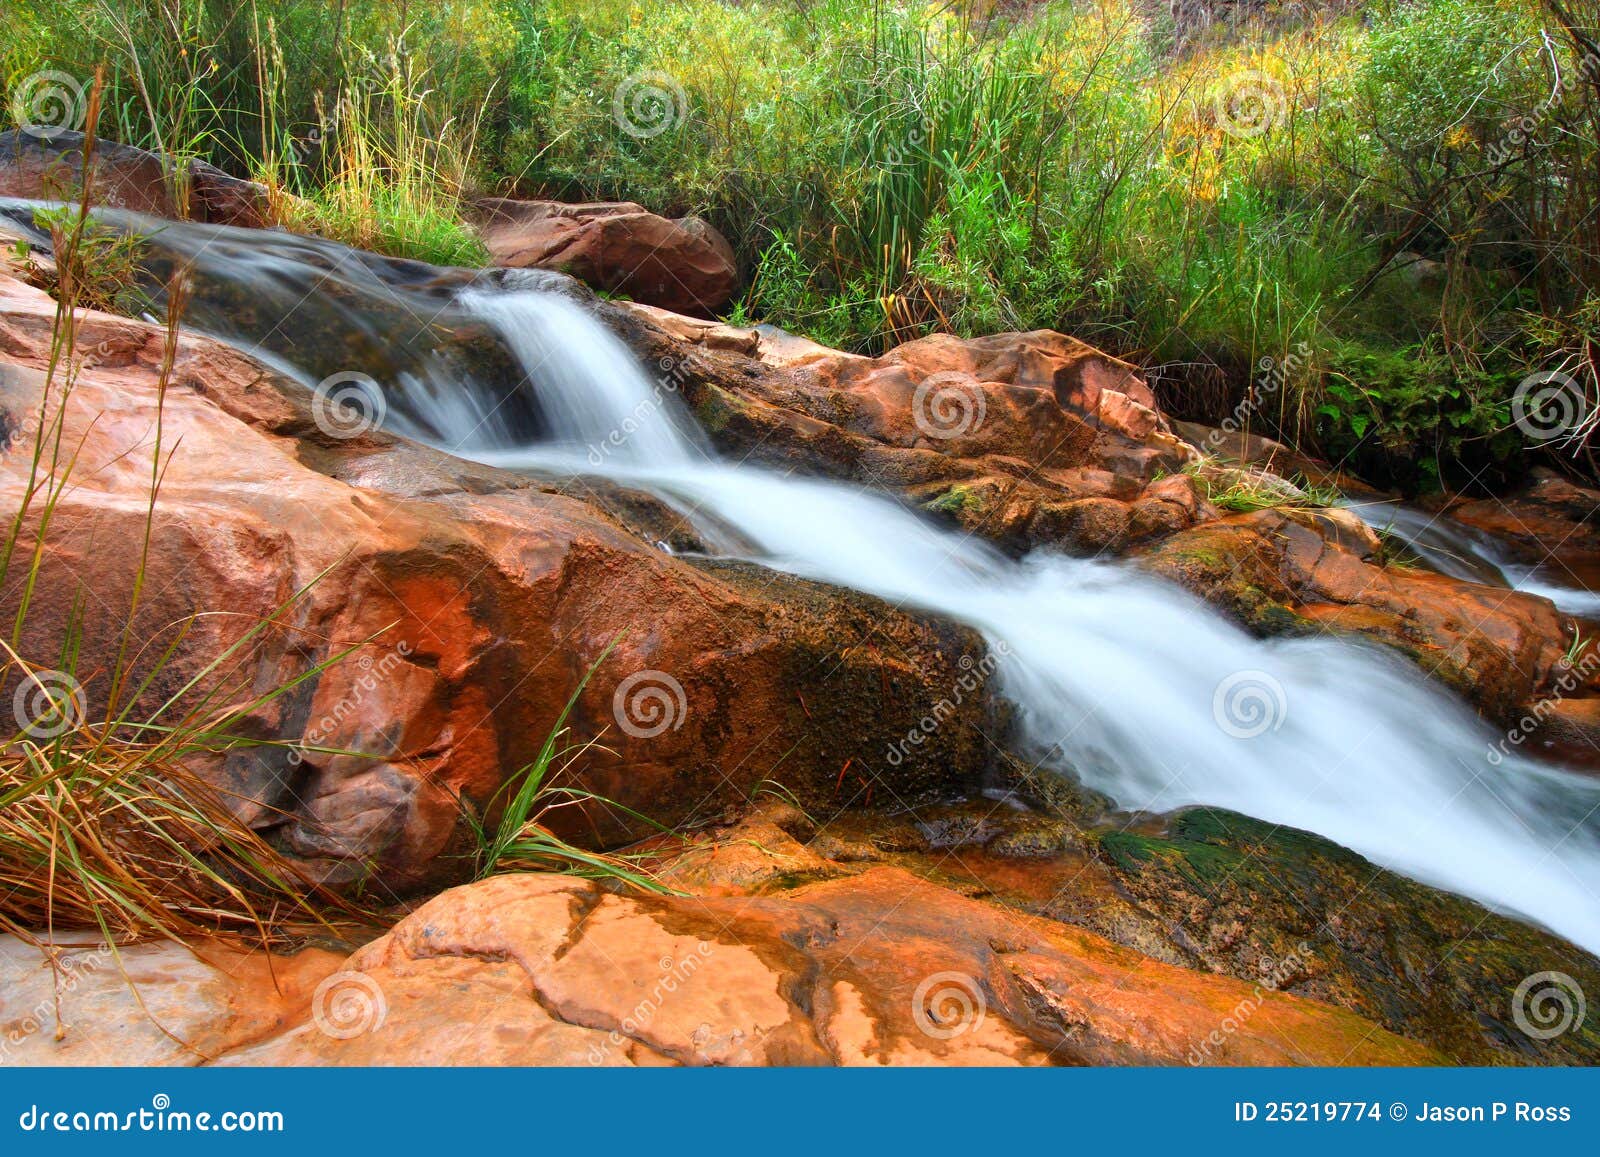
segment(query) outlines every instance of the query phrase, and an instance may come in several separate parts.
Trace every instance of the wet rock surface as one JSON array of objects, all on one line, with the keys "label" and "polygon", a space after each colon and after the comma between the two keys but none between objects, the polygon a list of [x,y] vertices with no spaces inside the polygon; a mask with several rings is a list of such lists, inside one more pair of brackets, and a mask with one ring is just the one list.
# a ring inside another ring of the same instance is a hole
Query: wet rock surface
[{"label": "wet rock surface", "polygon": [[[1567,1000],[1600,984],[1600,961],[1564,940],[1467,900],[1396,875],[1321,837],[1218,809],[1192,808],[1166,817],[1131,816],[1067,819],[982,798],[917,810],[917,821],[894,825],[870,814],[846,811],[830,820],[808,848],[854,867],[896,865],[962,894],[1080,927],[1167,964],[1230,976],[1262,992],[1288,992],[1345,1008],[1403,1037],[1429,1045],[1455,1065],[1563,1065],[1600,1063],[1600,1033],[1584,1018],[1558,1022],[1554,1005],[1539,1019],[1532,991],[1518,993],[1528,980],[1555,972]],[[775,865],[766,878],[747,876],[746,887],[782,887],[788,876]],[[1230,1063],[1202,1040],[1189,1063]]]},{"label": "wet rock surface", "polygon": [[[756,568],[689,563],[630,533],[650,509],[646,500],[608,512],[606,491],[541,486],[527,477],[472,465],[373,429],[341,437],[319,424],[308,391],[215,341],[184,338],[161,416],[169,449],[135,634],[157,652],[197,613],[180,649],[148,693],[169,696],[195,676],[222,701],[248,701],[270,687],[294,685],[251,716],[260,739],[300,740],[313,749],[296,763],[284,746],[236,750],[205,773],[246,802],[246,816],[289,852],[334,882],[378,881],[396,892],[466,875],[471,847],[463,809],[480,808],[533,756],[584,673],[615,643],[574,708],[573,724],[608,741],[590,762],[583,785],[669,825],[738,799],[781,761],[787,783],[805,796],[823,792],[864,736],[909,728],[984,648],[976,633],[846,592]],[[79,339],[95,355],[76,380],[65,435],[82,446],[70,487],[56,507],[40,580],[57,590],[92,589],[82,620],[84,671],[97,670],[118,645],[138,560],[114,546],[141,540],[148,503],[147,439],[155,423],[163,337],[154,325],[87,314]],[[0,351],[8,429],[29,432],[44,384],[53,301],[10,280],[0,283]],[[902,790],[924,794],[981,771],[989,756],[980,732],[988,706],[974,698],[907,765]],[[54,654],[71,606],[38,606],[24,644]],[[25,436],[0,456],[0,488],[18,505],[32,454]],[[612,843],[640,833],[622,813],[597,813],[575,826]],[[226,674],[205,667],[263,623],[273,623]],[[293,682],[316,664],[350,653],[312,680]]]},{"label": "wet rock surface", "polygon": [[[746,816],[639,848],[679,896],[642,895],[564,876],[517,873],[441,893],[346,959],[320,948],[282,959],[160,944],[123,949],[125,973],[86,935],[68,954],[100,953],[105,968],[68,965],[63,1037],[32,1029],[12,1064],[94,1063],[133,1048],[150,1064],[397,1064],[738,1065],[761,1064],[1588,1064],[1600,1059],[1600,1039],[1580,1020],[1555,1033],[1525,990],[1549,973],[1591,992],[1600,981],[1600,962],[1556,938],[1385,871],[1321,838],[1214,809],[1084,822],[1025,807],[1010,795],[923,807],[898,819],[851,808],[822,819],[773,798]],[[48,965],[38,949],[11,941],[0,955],[10,1025],[49,1002]],[[176,1042],[137,1013],[129,978],[150,1007],[173,1011]]]},{"label": "wet rock surface", "polygon": [[[906,1065],[1177,1064],[1251,993],[1240,981],[1171,968],[1084,932],[965,899],[900,870],[879,867],[846,879],[804,885],[776,895],[693,898],[618,896],[586,882],[539,875],[508,876],[444,893],[344,963],[384,1002],[380,1024],[374,996],[362,1031],[343,1038],[310,1023],[223,1058],[223,1064],[476,1064],[709,1065],[791,1064]],[[1271,993],[1242,1028],[1227,1035],[1223,1063],[1428,1063],[1436,1055],[1331,1006]]]}]

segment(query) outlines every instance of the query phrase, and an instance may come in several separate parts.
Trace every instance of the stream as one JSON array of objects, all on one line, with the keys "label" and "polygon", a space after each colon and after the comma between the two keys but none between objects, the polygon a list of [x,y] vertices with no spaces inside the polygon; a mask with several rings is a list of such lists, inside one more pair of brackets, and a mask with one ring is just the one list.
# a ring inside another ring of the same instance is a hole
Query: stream
[{"label": "stream", "polygon": [[[1080,560],[1041,550],[1018,561],[863,487],[777,473],[718,459],[677,396],[650,379],[623,344],[580,305],[558,293],[518,287],[518,278],[437,286],[407,264],[363,257],[329,243],[282,234],[127,218],[170,255],[193,264],[195,285],[189,324],[265,358],[311,387],[331,372],[369,367],[337,363],[352,350],[381,347],[390,360],[386,425],[462,457],[540,475],[596,474],[659,495],[692,522],[717,551],[971,624],[998,649],[997,686],[1016,704],[1022,754],[1081,780],[1127,809],[1160,813],[1188,805],[1215,805],[1320,834],[1394,871],[1526,917],[1600,954],[1600,780],[1512,755],[1496,763],[1487,754],[1500,737],[1465,705],[1386,652],[1331,638],[1255,640],[1179,589],[1120,564]],[[1399,506],[1360,511],[1373,524],[1391,527],[1446,574],[1548,594],[1474,535],[1443,530],[1418,511]],[[499,335],[525,378],[514,390],[484,384],[449,348],[412,338],[429,326],[486,328]],[[1600,596],[1562,588],[1563,610],[1600,606]],[[328,334],[346,334],[345,346],[330,352]]]}]

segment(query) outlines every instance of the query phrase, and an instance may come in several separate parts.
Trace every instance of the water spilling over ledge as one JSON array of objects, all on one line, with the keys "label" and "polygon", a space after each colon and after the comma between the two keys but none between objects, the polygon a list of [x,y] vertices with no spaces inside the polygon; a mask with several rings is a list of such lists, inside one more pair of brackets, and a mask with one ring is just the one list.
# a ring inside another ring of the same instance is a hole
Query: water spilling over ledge
[{"label": "water spilling over ledge", "polygon": [[[460,456],[545,477],[596,476],[657,495],[712,541],[741,543],[748,560],[972,625],[1005,654],[996,679],[1017,710],[1019,745],[1029,758],[1079,779],[1128,809],[1161,812],[1192,804],[1218,805],[1329,837],[1396,871],[1538,921],[1594,951],[1600,948],[1600,820],[1600,782],[1515,756],[1492,761],[1495,734],[1459,703],[1374,649],[1327,638],[1260,641],[1225,623],[1188,595],[1119,564],[1076,560],[1044,550],[1017,561],[859,487],[781,474],[718,459],[674,390],[645,375],[627,349],[585,308],[562,294],[448,281],[318,243],[246,231],[167,223],[153,236],[156,245],[193,265],[197,323],[245,349],[267,348],[311,383],[329,367],[328,343],[343,338],[343,351],[376,349],[402,383],[387,395],[387,424]],[[510,378],[473,372],[446,335],[497,333],[518,372]],[[314,318],[318,358],[305,357],[305,333],[281,332],[273,302],[299,302],[295,316]],[[254,296],[264,306],[243,313],[232,304]]]}]

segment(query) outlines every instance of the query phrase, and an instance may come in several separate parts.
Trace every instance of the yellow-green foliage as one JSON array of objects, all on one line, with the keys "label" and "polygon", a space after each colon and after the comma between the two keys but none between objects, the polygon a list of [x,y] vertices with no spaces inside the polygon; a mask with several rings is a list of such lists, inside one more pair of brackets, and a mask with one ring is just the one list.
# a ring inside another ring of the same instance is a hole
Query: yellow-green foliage
[{"label": "yellow-green foliage", "polygon": [[631,198],[665,213],[701,213],[731,238],[748,279],[734,318],[770,320],[831,343],[871,351],[934,329],[1065,328],[1162,369],[1170,399],[1215,419],[1230,411],[1264,359],[1294,366],[1255,416],[1261,426],[1328,452],[1425,466],[1461,458],[1477,469],[1518,449],[1506,408],[1517,379],[1551,360],[1586,374],[1587,288],[1600,274],[1592,233],[1573,229],[1594,209],[1599,99],[1578,77],[1571,39],[1533,0],[1415,0],[1303,19],[1280,15],[1216,25],[1174,53],[1171,20],[1132,0],[1057,0],[974,16],[986,6],[815,0],[463,0],[441,5],[295,0],[35,0],[0,55],[10,82],[39,67],[108,68],[108,136],[201,154],[305,198],[285,205],[291,221],[365,245],[453,262],[480,255],[458,218],[463,197],[479,190],[575,198]]}]

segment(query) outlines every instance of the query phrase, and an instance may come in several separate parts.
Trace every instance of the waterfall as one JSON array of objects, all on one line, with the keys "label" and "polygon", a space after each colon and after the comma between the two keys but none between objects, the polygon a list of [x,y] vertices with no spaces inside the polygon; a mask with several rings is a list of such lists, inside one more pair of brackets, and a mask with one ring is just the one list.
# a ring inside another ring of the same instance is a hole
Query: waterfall
[{"label": "waterfall", "polygon": [[[647,379],[629,350],[582,306],[556,293],[471,291],[460,298],[464,310],[494,325],[518,360],[551,427],[555,450],[581,454],[590,469],[644,465],[676,466],[710,458],[702,433],[674,398],[670,384]],[[437,411],[433,416],[448,442],[457,436],[464,447],[483,443],[483,427],[453,430],[443,424],[449,415]],[[508,442],[503,433],[492,442],[502,447]]]},{"label": "waterfall", "polygon": [[[574,451],[638,419],[640,400],[656,392],[616,338],[590,320],[582,340],[608,346],[609,354],[575,353],[554,389],[575,391],[564,410],[581,416],[551,444],[489,454],[497,465],[540,471],[588,470],[663,495],[681,509],[705,511],[752,543],[756,562],[969,623],[1005,649],[997,670],[1000,689],[1019,706],[1022,734],[1034,757],[1072,772],[1128,809],[1161,811],[1207,803],[1323,835],[1393,870],[1537,921],[1595,953],[1600,950],[1600,781],[1498,752],[1496,735],[1466,708],[1389,654],[1335,639],[1255,640],[1185,593],[1122,565],[1075,560],[1043,551],[1017,563],[965,535],[940,530],[893,502],[854,487],[689,457],[678,437],[680,404],[668,394],[648,416],[661,427],[600,464]],[[545,333],[544,305],[519,295],[500,298],[491,315],[520,353],[519,332]],[[612,376],[585,380],[576,368],[595,364]],[[546,362],[553,356],[542,338],[530,347]],[[644,450],[671,441],[666,455]]]},{"label": "waterfall", "polygon": [[[1123,565],[1069,559],[1044,550],[1017,562],[964,535],[939,529],[890,499],[853,487],[717,461],[668,380],[652,381],[620,341],[576,303],[550,292],[439,289],[413,268],[288,235],[141,219],[123,214],[154,246],[174,253],[225,301],[257,301],[254,311],[213,308],[197,293],[200,326],[249,351],[292,365],[308,383],[329,372],[326,334],[344,325],[350,344],[390,342],[401,387],[388,410],[389,424],[465,457],[532,471],[599,474],[657,494],[709,530],[707,540],[766,565],[972,624],[996,646],[998,688],[1014,701],[1028,754],[1106,793],[1124,808],[1155,811],[1208,803],[1323,835],[1393,870],[1538,922],[1596,953],[1600,946],[1600,781],[1522,758],[1463,705],[1386,652],[1330,638],[1261,641],[1248,637],[1182,591]],[[426,350],[412,357],[412,326],[442,319],[493,326],[522,367],[518,407]]]}]

